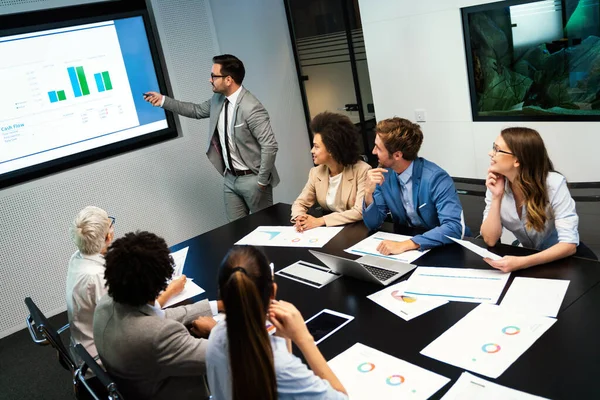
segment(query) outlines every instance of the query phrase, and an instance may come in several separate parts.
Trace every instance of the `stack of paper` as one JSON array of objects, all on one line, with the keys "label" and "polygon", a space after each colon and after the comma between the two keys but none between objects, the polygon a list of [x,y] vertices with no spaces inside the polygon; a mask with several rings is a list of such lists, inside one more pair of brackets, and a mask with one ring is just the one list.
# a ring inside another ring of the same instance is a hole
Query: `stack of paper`
[{"label": "stack of paper", "polygon": [[[193,282],[191,278],[187,278],[184,288],[180,293],[168,299],[166,303],[162,305],[163,309],[188,299],[196,296],[205,292],[206,291]],[[189,247],[186,247],[170,254],[172,255],[175,265],[172,280],[178,278],[182,275]]]},{"label": "stack of paper", "polygon": [[371,255],[403,262],[408,263],[412,263],[417,259],[428,252],[429,250],[424,251],[412,250],[396,255],[384,255],[378,252],[377,248],[383,240],[389,240],[399,242],[405,241],[410,239],[413,237],[383,232],[378,232],[347,249],[344,251],[361,256],[366,255]]},{"label": "stack of paper", "polygon": [[505,311],[502,307],[489,304],[481,304],[473,310],[420,352],[425,356],[496,379],[513,363],[545,332],[557,321],[553,318],[539,317]]},{"label": "stack of paper", "polygon": [[206,291],[196,284],[190,279],[187,279],[183,290],[178,294],[168,299],[168,300],[162,307],[163,309],[183,301],[201,294]]},{"label": "stack of paper", "polygon": [[359,343],[357,343],[328,362],[329,365],[346,389],[351,400],[393,399],[427,399],[448,383],[449,379]]},{"label": "stack of paper", "polygon": [[500,306],[507,310],[527,314],[542,316],[556,317],[565,296],[570,281],[549,279],[516,277],[513,281]]},{"label": "stack of paper", "polygon": [[404,294],[411,296],[434,298],[452,301],[483,303],[496,303],[509,278],[510,273],[506,273],[496,270],[486,270],[459,268],[431,267],[418,267],[411,276],[407,282]]},{"label": "stack of paper", "polygon": [[298,247],[321,248],[330,240],[341,231],[344,227],[320,227],[299,233],[293,226],[260,226],[240,240],[234,244],[239,245],[269,246],[290,247]]},{"label": "stack of paper", "polygon": [[505,387],[488,381],[475,376],[467,372],[464,372],[457,381],[451,388],[442,398],[442,400],[547,400],[547,399]]},{"label": "stack of paper", "polygon": [[435,298],[420,297],[420,298],[405,295],[404,292],[407,282],[404,281],[388,287],[367,297],[368,298],[384,308],[400,317],[406,321],[408,321],[444,304],[448,303],[448,301]]}]

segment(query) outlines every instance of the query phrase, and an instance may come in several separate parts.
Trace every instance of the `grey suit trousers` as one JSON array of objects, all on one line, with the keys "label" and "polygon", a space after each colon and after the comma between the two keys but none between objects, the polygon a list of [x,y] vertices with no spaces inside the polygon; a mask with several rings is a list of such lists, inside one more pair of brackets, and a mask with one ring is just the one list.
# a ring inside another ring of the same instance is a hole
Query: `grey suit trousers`
[{"label": "grey suit trousers", "polygon": [[263,190],[258,186],[258,175],[252,174],[237,177],[227,171],[224,181],[224,200],[227,216],[230,222],[246,216],[250,213],[254,213],[273,204],[273,189],[271,184],[267,185]]}]

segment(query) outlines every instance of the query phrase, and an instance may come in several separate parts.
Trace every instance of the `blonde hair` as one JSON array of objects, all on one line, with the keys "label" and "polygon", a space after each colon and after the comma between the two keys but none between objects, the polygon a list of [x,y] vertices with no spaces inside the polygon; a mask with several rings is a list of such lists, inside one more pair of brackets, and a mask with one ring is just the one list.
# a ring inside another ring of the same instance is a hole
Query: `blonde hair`
[{"label": "blonde hair", "polygon": [[105,244],[105,240],[110,228],[110,223],[107,212],[100,208],[93,206],[89,206],[80,211],[72,223],[70,230],[71,236],[74,243],[82,254],[89,255],[100,253]]}]

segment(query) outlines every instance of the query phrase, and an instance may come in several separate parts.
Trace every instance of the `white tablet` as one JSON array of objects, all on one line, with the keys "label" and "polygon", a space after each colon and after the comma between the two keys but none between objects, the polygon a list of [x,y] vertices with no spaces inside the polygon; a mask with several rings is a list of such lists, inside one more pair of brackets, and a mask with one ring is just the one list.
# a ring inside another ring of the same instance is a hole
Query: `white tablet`
[{"label": "white tablet", "polygon": [[318,344],[331,335],[353,320],[355,317],[327,309],[325,309],[320,312],[306,321],[307,328],[315,340],[315,344]]}]

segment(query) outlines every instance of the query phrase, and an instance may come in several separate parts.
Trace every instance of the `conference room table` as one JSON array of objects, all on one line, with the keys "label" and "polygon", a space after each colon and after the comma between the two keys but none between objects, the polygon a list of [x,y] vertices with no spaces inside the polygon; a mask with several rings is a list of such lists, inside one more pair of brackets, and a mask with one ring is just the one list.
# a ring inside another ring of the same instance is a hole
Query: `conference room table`
[{"label": "conference room table", "polygon": [[[551,399],[600,399],[600,386],[596,375],[600,370],[600,312],[600,263],[582,258],[571,257],[555,262],[512,273],[499,301],[500,302],[515,277],[530,277],[570,280],[569,285],[555,324],[497,379],[483,378],[508,387]],[[366,298],[384,287],[348,277],[342,277],[320,289],[275,275],[278,288],[277,298],[293,303],[306,319],[326,308],[354,316],[354,320],[321,343],[318,347],[328,361],[358,342],[451,379],[452,380],[431,398],[441,398],[465,370],[421,355],[420,351],[476,307],[476,303],[450,302],[407,322]],[[229,249],[239,240],[259,226],[290,226],[290,205],[279,203],[259,212],[172,246],[172,252],[189,246],[184,273],[207,291],[193,301],[206,297],[212,300],[217,297],[217,275],[219,265]],[[492,269],[481,257],[457,244],[451,244],[429,251],[414,263],[420,266],[430,266],[487,269]],[[372,234],[360,221],[346,227],[318,251],[353,259],[359,258],[343,251]],[[321,264],[306,248],[262,247],[277,271],[299,260]],[[532,250],[506,245],[498,245],[489,249],[500,255],[531,255]],[[416,232],[408,228],[404,229],[385,223],[380,230],[410,235]],[[479,246],[486,246],[480,239],[468,239]],[[410,273],[397,281],[408,279]],[[294,353],[301,356],[296,347]]]}]

